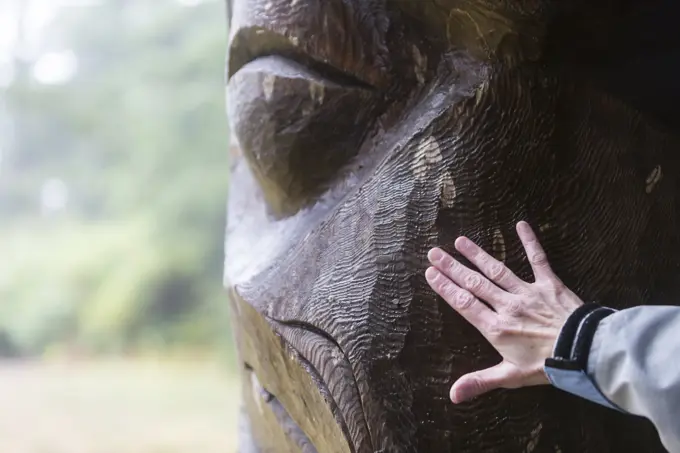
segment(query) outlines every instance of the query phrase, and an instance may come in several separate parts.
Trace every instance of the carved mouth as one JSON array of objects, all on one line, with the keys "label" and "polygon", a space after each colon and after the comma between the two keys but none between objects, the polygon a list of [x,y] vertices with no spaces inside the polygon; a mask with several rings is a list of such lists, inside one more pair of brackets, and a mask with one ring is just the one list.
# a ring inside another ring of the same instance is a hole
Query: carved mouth
[{"label": "carved mouth", "polygon": [[244,378],[250,380],[249,384],[252,386],[253,392],[257,394],[262,401],[269,406],[277,421],[292,442],[296,444],[302,452],[317,452],[309,438],[290,415],[280,401],[261,384],[258,379],[255,370],[249,363],[245,362],[244,367],[246,372]]},{"label": "carved mouth", "polygon": [[[255,369],[247,362],[243,364],[247,372],[251,376],[252,384],[254,388],[265,403],[270,405],[279,423],[287,433],[290,439],[301,447],[308,444],[313,445],[313,443],[291,414],[279,400],[276,395],[272,393],[263,385],[258,381]],[[309,375],[317,386],[317,389],[325,399],[331,411],[347,440],[352,453],[357,453],[357,447],[354,443],[348,425],[347,421],[344,416],[327,385],[312,363],[306,358],[289,343],[284,343],[283,347],[291,351],[297,356],[297,360],[300,365]],[[303,414],[293,414],[299,416]]]},{"label": "carved mouth", "polygon": [[[266,317],[287,342],[288,346],[299,354],[298,360],[301,366],[309,373],[320,392],[324,397],[347,440],[353,453],[373,452],[373,444],[367,422],[356,377],[350,361],[342,347],[327,333],[306,322],[292,321],[279,321]],[[358,403],[350,410],[346,407],[341,407],[333,395],[349,394],[354,396],[348,400]],[[344,379],[337,379],[337,375],[342,375]]]},{"label": "carved mouth", "polygon": [[[244,366],[245,376],[252,390],[255,405],[266,404],[275,417],[279,426],[286,432],[288,440],[299,446],[312,444],[324,452],[330,445],[337,451],[348,451],[352,453],[367,453],[373,451],[369,433],[362,410],[356,406],[340,406],[335,396],[352,394],[359,400],[358,390],[351,388],[356,381],[347,357],[337,344],[325,334],[304,323],[277,321],[257,310],[233,291],[230,300],[233,312],[239,320],[233,325],[242,340],[240,353]],[[332,375],[338,379],[328,379]],[[340,448],[343,443],[346,447]]]}]

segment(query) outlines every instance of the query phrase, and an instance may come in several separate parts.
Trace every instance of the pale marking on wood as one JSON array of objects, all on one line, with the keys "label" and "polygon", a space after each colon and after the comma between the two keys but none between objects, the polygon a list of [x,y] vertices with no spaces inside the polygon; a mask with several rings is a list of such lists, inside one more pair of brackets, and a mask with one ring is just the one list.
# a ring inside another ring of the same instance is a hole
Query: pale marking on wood
[{"label": "pale marking on wood", "polygon": [[663,177],[661,166],[657,165],[646,179],[646,193],[649,194],[651,193],[657,184]]},{"label": "pale marking on wood", "polygon": [[289,36],[289,40],[293,46],[298,46],[299,44],[299,38],[296,36]]},{"label": "pale marking on wood", "polygon": [[457,192],[453,178],[450,173],[445,171],[441,178],[441,191],[442,205],[446,208],[451,208],[454,206]]},{"label": "pale marking on wood", "polygon": [[541,422],[534,428],[530,434],[530,438],[528,443],[526,447],[526,453],[532,453],[538,444],[540,438],[540,434],[543,426]]},{"label": "pale marking on wood", "polygon": [[500,229],[496,228],[493,233],[492,246],[493,253],[496,259],[502,262],[504,262],[506,258],[506,247],[504,237]]},{"label": "pale marking on wood", "polygon": [[453,8],[450,13],[450,17],[454,14],[458,14],[463,16],[467,18],[473,26],[479,39],[481,40],[485,48],[488,50],[489,46],[486,35],[488,34],[483,30],[487,27],[481,27],[479,23],[475,19],[470,12],[457,8]]},{"label": "pale marking on wood", "polygon": [[[461,7],[451,8],[446,23],[446,34],[448,42],[455,46],[465,48],[475,57],[487,60],[498,54],[503,43],[507,41],[509,35],[518,35],[523,26],[498,11],[494,11],[494,7],[479,5],[488,2],[466,1],[457,2]],[[510,53],[503,51],[505,57],[519,56],[523,53],[533,56],[536,51],[536,44],[524,43],[518,46],[514,46]],[[467,5],[460,5],[460,3],[467,3]]]},{"label": "pale marking on wood", "polygon": [[477,106],[481,103],[482,99],[488,88],[488,82],[484,80],[478,87],[475,92],[475,106]]},{"label": "pale marking on wood", "polygon": [[438,163],[442,161],[442,154],[438,143],[432,136],[428,136],[419,142],[412,164],[412,168],[414,175],[417,179],[422,181],[426,180],[430,169]]},{"label": "pale marking on wood", "polygon": [[271,100],[274,91],[276,76],[272,74],[265,74],[262,83],[262,87],[266,100],[269,101]]},{"label": "pale marking on wood", "polygon": [[319,102],[317,103],[322,104],[324,100],[325,90],[324,85],[318,83],[313,81],[309,82],[309,92],[310,96],[314,102]]},{"label": "pale marking on wood", "polygon": [[427,56],[423,55],[420,51],[417,46],[413,45],[412,47],[412,51],[415,64],[414,69],[415,74],[419,84],[423,84],[425,81],[425,76],[427,69]]}]

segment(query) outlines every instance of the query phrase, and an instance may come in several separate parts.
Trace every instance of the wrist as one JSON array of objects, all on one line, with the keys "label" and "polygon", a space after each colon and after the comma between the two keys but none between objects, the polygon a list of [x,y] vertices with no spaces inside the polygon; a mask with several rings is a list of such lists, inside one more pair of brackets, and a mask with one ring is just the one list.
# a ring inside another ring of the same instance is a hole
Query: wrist
[{"label": "wrist", "polygon": [[600,321],[617,311],[611,308],[604,307],[596,303],[586,303],[574,310],[565,322],[559,332],[554,345],[551,356],[546,359],[546,366],[561,368],[587,370],[587,362],[594,334]]},{"label": "wrist", "polygon": [[568,316],[558,333],[550,355],[545,360],[569,360],[576,336],[580,326],[584,319],[596,310],[603,307],[596,303],[584,303],[577,308]]},{"label": "wrist", "polygon": [[620,410],[601,393],[593,377],[588,375],[588,361],[593,338],[599,324],[606,317],[616,312],[616,310],[593,303],[587,303],[575,310],[569,317],[560,331],[553,350],[552,356],[545,360],[544,369],[549,382],[555,387],[599,404],[615,409]]}]

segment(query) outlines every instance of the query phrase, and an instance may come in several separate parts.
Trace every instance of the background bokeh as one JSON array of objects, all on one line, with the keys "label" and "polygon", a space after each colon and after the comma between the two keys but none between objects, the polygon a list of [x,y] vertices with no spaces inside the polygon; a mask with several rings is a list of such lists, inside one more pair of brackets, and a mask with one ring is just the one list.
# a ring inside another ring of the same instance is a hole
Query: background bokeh
[{"label": "background bokeh", "polygon": [[226,9],[223,0],[0,0],[0,451],[4,453],[114,453],[234,452],[238,387],[222,272],[228,179],[229,131],[225,112],[224,65],[227,35]]}]

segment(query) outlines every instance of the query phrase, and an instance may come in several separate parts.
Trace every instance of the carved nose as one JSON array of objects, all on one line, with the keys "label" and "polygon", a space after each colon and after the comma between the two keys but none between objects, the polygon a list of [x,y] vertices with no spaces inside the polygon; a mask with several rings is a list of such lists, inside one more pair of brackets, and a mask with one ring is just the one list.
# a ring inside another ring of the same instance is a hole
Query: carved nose
[{"label": "carved nose", "polygon": [[362,140],[374,114],[378,96],[373,90],[345,83],[345,80],[332,80],[291,60],[276,55],[257,59],[245,65],[232,76],[229,83],[228,108],[233,131],[262,191],[271,213],[278,218],[290,216],[315,200],[326,188],[329,183],[358,151]]}]

